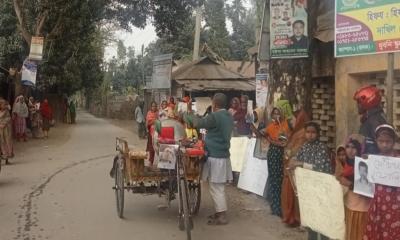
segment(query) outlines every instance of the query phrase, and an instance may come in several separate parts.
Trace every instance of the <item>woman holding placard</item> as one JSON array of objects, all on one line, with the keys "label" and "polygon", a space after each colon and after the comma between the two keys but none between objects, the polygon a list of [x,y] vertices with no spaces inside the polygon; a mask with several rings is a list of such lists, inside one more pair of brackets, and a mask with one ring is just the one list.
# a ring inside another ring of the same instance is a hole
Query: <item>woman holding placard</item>
[{"label": "woman holding placard", "polygon": [[[375,194],[368,212],[367,224],[363,240],[398,240],[400,237],[400,187],[395,187],[376,184]],[[394,147],[397,136],[393,127],[389,125],[385,124],[378,126],[375,132],[376,136],[376,141],[379,152],[379,155],[391,157],[397,157],[394,151]]]},{"label": "woman holding placard", "polygon": [[347,142],[345,146],[345,150],[346,156],[345,164],[342,172],[339,178],[341,184],[349,189],[346,194],[344,199],[345,205],[346,236],[346,240],[362,240],[365,227],[366,227],[367,218],[367,214],[370,204],[370,198],[357,194],[353,192],[354,178],[354,170],[355,160],[356,156],[360,156],[362,149],[360,142],[354,138],[351,137]]}]

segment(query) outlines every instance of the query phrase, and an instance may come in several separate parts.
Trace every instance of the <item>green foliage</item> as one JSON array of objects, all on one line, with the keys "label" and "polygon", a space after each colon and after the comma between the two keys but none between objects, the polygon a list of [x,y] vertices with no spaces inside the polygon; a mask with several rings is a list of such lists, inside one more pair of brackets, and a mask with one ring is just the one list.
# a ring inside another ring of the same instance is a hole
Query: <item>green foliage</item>
[{"label": "green foliage", "polygon": [[255,45],[255,20],[250,11],[246,10],[246,9],[243,5],[243,1],[239,0],[234,0],[231,5],[227,7],[227,14],[232,23],[233,32],[230,37],[231,45],[231,60],[241,60],[246,58],[247,54],[247,50]]},{"label": "green foliage", "polygon": [[224,0],[207,0],[205,3],[205,20],[207,25],[207,29],[206,36],[207,36],[206,41],[209,47],[220,56],[225,59],[229,59],[231,54],[230,52],[230,48],[229,33],[226,27],[226,18],[225,11]]}]

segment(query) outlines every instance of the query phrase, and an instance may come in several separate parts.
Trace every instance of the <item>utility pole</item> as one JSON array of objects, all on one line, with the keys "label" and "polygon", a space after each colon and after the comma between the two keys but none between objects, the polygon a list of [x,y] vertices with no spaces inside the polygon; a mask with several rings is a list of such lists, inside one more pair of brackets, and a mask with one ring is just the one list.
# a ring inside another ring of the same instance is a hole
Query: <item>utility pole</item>
[{"label": "utility pole", "polygon": [[[141,49],[142,61],[141,59],[142,64],[141,62],[142,68],[142,79],[143,89],[146,88],[145,87],[145,83],[146,85],[145,78],[144,63],[144,44],[142,44]],[[144,94],[144,90],[143,91],[143,95]],[[138,87],[138,89],[140,85],[138,84],[139,85]],[[139,94],[139,91],[138,92]]]},{"label": "utility pole", "polygon": [[393,106],[393,93],[394,69],[394,53],[388,53],[388,66],[386,84],[386,110],[388,121],[388,123],[393,125],[393,117],[394,113]]},{"label": "utility pole", "polygon": [[200,5],[196,10],[196,16],[195,33],[194,41],[193,54],[193,61],[195,61],[199,59],[200,36],[201,26],[202,10]]}]

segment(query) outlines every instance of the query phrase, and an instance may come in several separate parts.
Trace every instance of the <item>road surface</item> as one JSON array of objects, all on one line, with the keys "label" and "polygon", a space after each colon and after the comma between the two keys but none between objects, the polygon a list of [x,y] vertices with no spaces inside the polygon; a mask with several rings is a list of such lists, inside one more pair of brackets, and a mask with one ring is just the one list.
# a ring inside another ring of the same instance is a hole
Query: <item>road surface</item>
[{"label": "road surface", "polygon": [[[157,206],[165,201],[157,196],[149,196],[125,194],[125,219],[119,219],[116,214],[115,197],[112,189],[113,181],[109,176],[109,172],[115,152],[115,136],[128,137],[130,144],[144,150],[145,142],[137,139],[132,121],[114,121],[96,118],[86,112],[79,112],[77,125],[67,125],[59,124],[51,130],[49,140],[32,140],[26,143],[16,143],[16,155],[10,166],[4,166],[0,175],[0,240],[43,240],[47,239],[62,240],[88,240],[131,239],[150,240],[159,239],[168,240],[185,240],[185,234],[177,229],[177,206],[175,201],[170,208],[164,211],[158,211]],[[229,215],[231,222],[226,226],[207,226],[205,217],[212,213],[212,204],[205,186],[199,215],[194,220],[195,228],[192,234],[194,240],[209,239],[230,240],[257,239],[302,240],[306,239],[304,232],[286,227],[280,223],[280,219],[269,214],[269,209],[264,200],[251,194],[246,194],[232,187],[228,189],[230,211]]]}]

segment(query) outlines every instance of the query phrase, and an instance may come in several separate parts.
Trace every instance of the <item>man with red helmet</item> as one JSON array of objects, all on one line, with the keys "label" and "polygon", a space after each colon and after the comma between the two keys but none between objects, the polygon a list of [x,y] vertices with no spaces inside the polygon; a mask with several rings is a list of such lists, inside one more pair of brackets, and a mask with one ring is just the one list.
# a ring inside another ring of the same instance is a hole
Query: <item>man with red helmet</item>
[{"label": "man with red helmet", "polygon": [[382,97],[380,91],[377,87],[371,85],[360,89],[354,94],[354,100],[357,101],[358,107],[358,111],[361,116],[361,125],[359,133],[366,137],[365,148],[364,154],[374,154],[378,152],[377,147],[375,141],[375,135],[374,131],[379,125],[387,123],[386,116],[384,112],[382,107],[381,102]]}]

